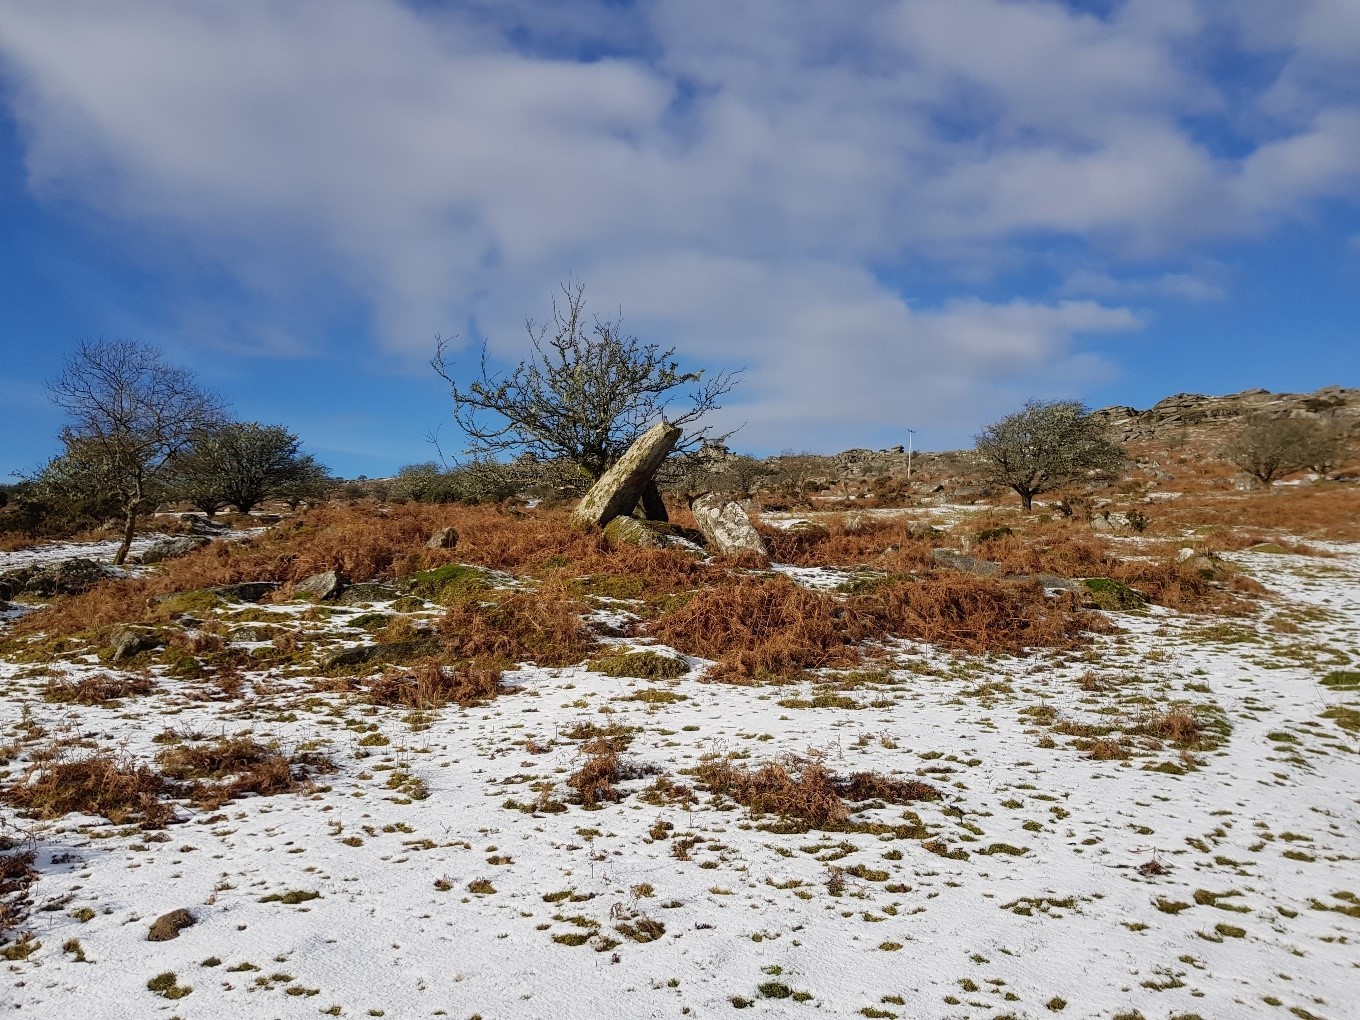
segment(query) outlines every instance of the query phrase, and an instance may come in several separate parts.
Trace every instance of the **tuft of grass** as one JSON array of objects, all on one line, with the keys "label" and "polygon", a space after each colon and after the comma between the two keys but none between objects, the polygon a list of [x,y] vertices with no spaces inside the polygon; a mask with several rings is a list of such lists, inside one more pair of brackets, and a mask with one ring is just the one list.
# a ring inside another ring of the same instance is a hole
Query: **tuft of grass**
[{"label": "tuft of grass", "polygon": [[321,894],[317,891],[303,890],[290,890],[283,893],[269,894],[260,898],[259,903],[279,902],[288,905],[296,905],[320,898]]},{"label": "tuft of grass", "polygon": [[44,693],[44,700],[53,703],[89,706],[107,706],[123,698],[147,695],[157,688],[150,675],[120,675],[109,673],[101,673],[73,679],[48,679]]},{"label": "tuft of grass", "polygon": [[146,828],[162,828],[174,815],[173,809],[159,799],[165,785],[161,776],[146,766],[137,764],[131,758],[106,752],[98,752],[81,758],[47,760],[33,766],[17,781],[0,788],[0,801],[40,820],[57,819],[71,813],[99,815],[116,824],[137,823]]},{"label": "tuft of grass", "polygon": [[180,999],[192,993],[192,987],[179,985],[176,973],[172,971],[167,971],[155,976],[147,981],[146,987],[150,991],[167,999]]},{"label": "tuft of grass", "polygon": [[873,773],[857,773],[845,780],[829,772],[818,757],[806,759],[790,756],[755,770],[734,764],[730,757],[705,759],[696,770],[698,778],[716,795],[726,796],[744,805],[755,815],[772,814],[784,822],[806,827],[833,829],[848,822],[850,811],[843,797],[853,801],[878,800],[901,804],[919,800],[940,798],[940,792],[927,784],[887,778]]},{"label": "tuft of grass", "polygon": [[188,783],[187,795],[195,805],[213,810],[236,798],[250,794],[269,796],[296,790],[299,784],[294,776],[290,759],[281,752],[247,737],[225,737],[203,744],[174,746],[160,752],[158,760],[167,778]]},{"label": "tuft of grass", "polygon": [[435,658],[417,660],[408,668],[388,668],[378,677],[369,682],[365,691],[371,704],[403,707],[419,711],[426,711],[454,704],[465,707],[481,704],[517,689],[501,686],[502,671],[494,660],[480,659],[450,667]]}]

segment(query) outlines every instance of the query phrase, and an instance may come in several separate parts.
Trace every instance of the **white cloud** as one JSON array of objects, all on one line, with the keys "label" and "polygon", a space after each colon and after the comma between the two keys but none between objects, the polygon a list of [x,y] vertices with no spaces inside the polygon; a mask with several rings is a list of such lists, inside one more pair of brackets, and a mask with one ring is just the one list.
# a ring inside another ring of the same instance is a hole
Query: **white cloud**
[{"label": "white cloud", "polygon": [[[1360,105],[1319,88],[1319,69],[1355,65],[1335,41],[1355,9],[1345,0],[1253,7],[1273,30],[1195,0],[1126,2],[1104,19],[1049,0],[954,0],[792,5],[765,0],[660,0],[625,11],[603,3],[481,3],[418,11],[387,0],[320,5],[157,3],[34,5],[8,8],[0,45],[34,193],[134,227],[128,242],[144,258],[188,259],[229,272],[272,322],[242,342],[296,349],[308,325],[336,312],[327,290],[359,295],[382,343],[397,354],[424,354],[435,331],[485,329],[499,349],[513,351],[522,313],[541,309],[554,283],[569,271],[686,350],[753,365],[747,414],[770,433],[806,422],[889,421],[901,394],[874,388],[897,378],[941,421],[958,419],[960,401],[997,399],[1024,384],[1105,370],[1073,346],[1081,335],[1136,328],[1132,314],[1086,301],[1049,303],[1023,298],[913,305],[869,267],[907,261],[974,277],[1027,260],[1027,238],[1056,234],[1104,255],[1133,261],[1191,252],[1202,240],[1234,236],[1353,190],[1360,161]],[[1251,101],[1288,106],[1260,110],[1264,131],[1229,154],[1186,126],[1188,118],[1247,122],[1196,56],[1231,27],[1236,46],[1288,53],[1284,72]],[[1119,279],[1070,278],[1063,293],[1111,301],[1157,293],[1212,298],[1214,283],[1160,268]],[[188,307],[181,320],[208,336],[210,310]],[[610,55],[584,62],[573,55],[581,45]]]}]

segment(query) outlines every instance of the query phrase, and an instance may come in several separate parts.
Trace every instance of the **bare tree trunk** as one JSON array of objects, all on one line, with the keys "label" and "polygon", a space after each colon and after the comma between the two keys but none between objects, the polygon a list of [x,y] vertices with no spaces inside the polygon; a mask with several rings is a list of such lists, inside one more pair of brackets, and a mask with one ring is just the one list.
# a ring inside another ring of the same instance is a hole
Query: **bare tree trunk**
[{"label": "bare tree trunk", "polygon": [[135,531],[137,516],[136,504],[128,507],[126,511],[123,539],[113,561],[113,565],[122,567],[128,555]]},{"label": "bare tree trunk", "polygon": [[1027,492],[1020,492],[1024,509],[1027,513],[1032,511],[1033,493]]}]

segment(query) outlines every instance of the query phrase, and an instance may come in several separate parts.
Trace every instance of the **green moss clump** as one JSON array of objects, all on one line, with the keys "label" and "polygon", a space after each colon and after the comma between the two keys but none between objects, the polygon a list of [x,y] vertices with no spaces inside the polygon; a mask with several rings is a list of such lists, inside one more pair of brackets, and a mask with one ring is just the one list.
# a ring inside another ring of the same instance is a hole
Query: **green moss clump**
[{"label": "green moss clump", "polygon": [[1360,690],[1360,671],[1337,670],[1327,674],[1320,682],[1324,686],[1334,690],[1351,691]]},{"label": "green moss clump", "polygon": [[349,626],[371,632],[379,630],[385,626],[394,618],[391,614],[376,612],[360,614],[349,621]]},{"label": "green moss clump", "polygon": [[403,586],[409,594],[445,605],[466,600],[492,587],[486,571],[478,567],[465,564],[449,564],[432,570],[419,572],[408,578]]},{"label": "green moss clump", "polygon": [[221,608],[226,604],[219,595],[209,590],[203,589],[171,594],[156,601],[156,616],[164,619],[184,615],[200,616]]},{"label": "green moss clump", "polygon": [[1322,718],[1330,719],[1343,729],[1352,732],[1360,732],[1360,710],[1344,706],[1335,706],[1321,713]]},{"label": "green moss clump", "polygon": [[675,679],[688,673],[690,668],[687,661],[677,656],[663,654],[652,651],[641,651],[603,656],[592,660],[587,667],[590,671],[618,678],[634,678],[654,680]]},{"label": "green moss clump", "polygon": [[1086,578],[1081,582],[1086,591],[1087,603],[1090,607],[1106,611],[1134,612],[1146,609],[1147,601],[1130,587],[1110,578]]},{"label": "green moss clump", "polygon": [[1012,536],[1014,533],[1010,527],[1003,526],[980,530],[975,534],[974,539],[976,543],[980,544]]}]

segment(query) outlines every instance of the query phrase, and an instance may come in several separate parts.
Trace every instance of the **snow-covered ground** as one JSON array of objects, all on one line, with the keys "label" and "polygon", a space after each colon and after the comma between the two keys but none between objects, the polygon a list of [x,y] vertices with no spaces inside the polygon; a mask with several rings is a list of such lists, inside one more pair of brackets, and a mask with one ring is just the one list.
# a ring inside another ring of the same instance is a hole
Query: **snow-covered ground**
[{"label": "snow-covered ground", "polygon": [[[180,809],[181,822],[155,833],[78,816],[41,824],[3,816],[35,833],[40,874],[28,923],[42,947],[7,965],[0,994],[15,1015],[45,1018],[386,1016],[467,1018],[726,1017],[737,1007],[776,1016],[1214,1018],[1360,1017],[1360,757],[1336,707],[1360,708],[1360,692],[1319,683],[1360,656],[1360,546],[1334,546],[1332,559],[1242,553],[1232,557],[1275,593],[1255,618],[1118,615],[1120,630],[1081,652],[974,658],[903,645],[886,666],[845,680],[837,707],[813,707],[808,686],[752,687],[615,679],[581,669],[524,668],[506,677],[523,688],[478,709],[445,709],[423,720],[321,689],[310,670],[250,675],[242,700],[196,701],[198,682],[159,677],[158,692],[103,709],[45,703],[48,667],[0,662],[0,739],[14,740],[8,780],[20,777],[35,750],[53,741],[154,759],[158,734],[238,735],[329,754],[339,768],[311,792],[237,800],[214,812]],[[854,818],[918,831],[783,833],[698,789],[692,807],[644,802],[648,778],[624,784],[631,796],[596,811],[524,812],[542,789],[565,801],[564,777],[580,765],[580,723],[634,727],[629,757],[688,785],[702,756],[732,752],[757,763],[816,750],[838,774],[872,770],[936,783],[944,800],[861,811]],[[1123,731],[1177,701],[1230,725],[1231,733],[1190,768],[1175,750],[1132,735],[1130,761],[1092,761],[1060,730],[1089,722]],[[181,906],[199,919],[172,942],[146,942],[149,922]],[[642,944],[618,929],[648,918],[665,930]],[[146,984],[167,971],[186,996],[167,1000]],[[300,624],[333,630],[371,606]],[[97,672],[93,664],[54,666],[55,671]],[[656,688],[678,700],[634,698]]]}]

